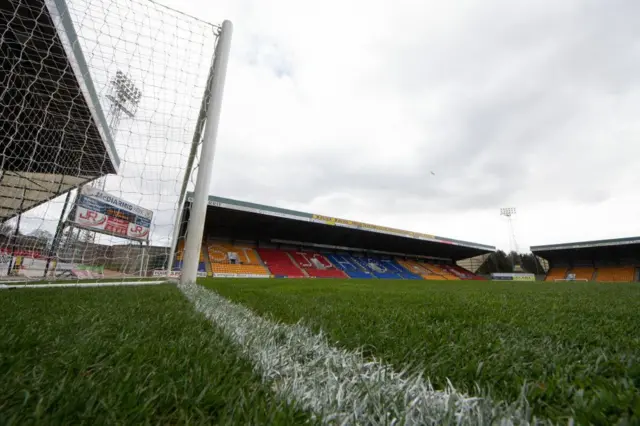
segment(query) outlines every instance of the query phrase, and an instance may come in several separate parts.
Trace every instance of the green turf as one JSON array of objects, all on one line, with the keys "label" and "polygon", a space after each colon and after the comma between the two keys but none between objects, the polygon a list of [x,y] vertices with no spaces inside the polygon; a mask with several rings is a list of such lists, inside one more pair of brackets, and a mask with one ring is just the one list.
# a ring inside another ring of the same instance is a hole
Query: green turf
[{"label": "green turf", "polygon": [[580,423],[611,424],[621,420],[640,423],[640,284],[554,283],[445,282],[368,280],[252,280],[208,279],[201,282],[235,301],[241,302],[258,312],[289,323],[301,320],[315,330],[323,329],[336,344],[349,348],[363,348],[366,354],[378,357],[400,369],[408,365],[423,372],[440,388],[448,377],[458,389],[475,394],[477,385],[497,399],[512,401],[518,398],[525,382],[527,386],[526,395],[537,415],[559,421],[571,416]]},{"label": "green turf", "polygon": [[291,424],[308,421],[308,416],[277,400],[254,373],[247,362],[241,361],[229,341],[202,316],[198,314],[173,285],[119,288],[6,290],[0,292],[0,424],[268,424]]}]

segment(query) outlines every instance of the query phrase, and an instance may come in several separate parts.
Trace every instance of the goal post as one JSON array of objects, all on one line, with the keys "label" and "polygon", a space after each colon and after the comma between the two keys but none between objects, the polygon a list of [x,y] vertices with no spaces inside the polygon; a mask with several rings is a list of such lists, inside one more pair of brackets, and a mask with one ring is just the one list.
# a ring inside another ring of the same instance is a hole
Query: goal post
[{"label": "goal post", "polygon": [[217,137],[223,92],[226,75],[233,26],[227,19],[222,26],[216,47],[210,89],[210,96],[199,164],[193,199],[191,206],[184,253],[184,261],[180,283],[186,284],[195,282],[197,275],[202,243],[205,219]]},{"label": "goal post", "polygon": [[[0,2],[0,192],[0,281],[79,280],[86,278],[129,278],[144,276],[166,276],[177,261],[189,278],[198,275],[198,264],[176,243],[186,191],[193,191],[194,170],[198,170],[196,189],[203,194],[208,192],[232,28],[230,21],[217,25],[147,0],[27,0]],[[186,249],[193,251],[203,233],[192,223],[199,215],[192,213]],[[203,217],[205,211],[195,202],[191,210]]]}]

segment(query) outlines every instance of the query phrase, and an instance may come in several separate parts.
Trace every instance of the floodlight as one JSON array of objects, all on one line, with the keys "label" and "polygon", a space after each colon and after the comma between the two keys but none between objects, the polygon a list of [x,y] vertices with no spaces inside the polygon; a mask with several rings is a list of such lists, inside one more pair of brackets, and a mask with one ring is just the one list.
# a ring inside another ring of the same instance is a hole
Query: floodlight
[{"label": "floodlight", "polygon": [[511,216],[516,214],[516,208],[511,207],[509,208],[502,208],[500,209],[500,213],[502,216],[511,217]]}]

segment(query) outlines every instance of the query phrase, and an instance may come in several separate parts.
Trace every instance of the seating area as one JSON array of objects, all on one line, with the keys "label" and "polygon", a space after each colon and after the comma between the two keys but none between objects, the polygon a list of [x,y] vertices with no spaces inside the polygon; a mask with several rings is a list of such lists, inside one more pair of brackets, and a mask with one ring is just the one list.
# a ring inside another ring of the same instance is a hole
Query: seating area
[{"label": "seating area", "polygon": [[632,266],[628,267],[598,267],[597,271],[596,282],[631,282],[635,281],[636,273],[636,268]]},{"label": "seating area", "polygon": [[320,278],[348,278],[347,274],[333,265],[325,256],[319,253],[308,251],[290,251],[289,254],[295,263],[306,272],[309,277]]},{"label": "seating area", "polygon": [[257,252],[267,268],[271,271],[271,273],[277,277],[298,278],[303,278],[307,277],[303,269],[296,265],[293,260],[287,252],[275,249],[258,248]]},{"label": "seating area", "polygon": [[351,278],[367,279],[374,278],[373,274],[367,269],[363,269],[355,260],[351,255],[345,254],[327,254],[326,256],[329,261],[339,269],[343,271]]},{"label": "seating area", "polygon": [[575,267],[571,268],[568,272],[570,274],[575,274],[575,280],[585,280],[592,281],[595,270],[595,267],[580,266],[582,267]]},{"label": "seating area", "polygon": [[455,265],[445,265],[444,268],[462,280],[483,280],[483,278],[478,276],[463,268],[459,266],[454,264]]},{"label": "seating area", "polygon": [[567,275],[568,269],[567,267],[553,267],[551,268],[550,268],[545,279],[545,281],[550,281],[552,282],[558,279],[565,279]]},{"label": "seating area", "polygon": [[353,261],[362,269],[371,273],[374,277],[382,279],[401,279],[401,276],[395,271],[389,269],[384,265],[377,259],[370,257],[352,256]]},{"label": "seating area", "polygon": [[408,260],[398,259],[398,263],[403,267],[412,273],[418,275],[423,279],[428,280],[443,280],[444,278],[439,275],[434,273],[426,267],[426,264],[419,262],[415,260]]},{"label": "seating area", "polygon": [[[180,240],[177,246],[176,250],[175,259],[173,270],[181,270],[182,268],[184,256],[184,240]],[[201,250],[200,257],[198,267],[198,272],[206,272],[206,265],[204,253]]]},{"label": "seating area", "polygon": [[380,263],[390,271],[392,271],[398,275],[403,279],[419,280],[423,278],[420,275],[412,272],[404,267],[395,259],[381,259]]},{"label": "seating area", "polygon": [[232,264],[216,263],[212,263],[212,272],[215,274],[230,274],[247,275],[266,276],[270,275],[269,271],[263,266],[259,265],[250,265]]},{"label": "seating area", "polygon": [[459,280],[461,279],[444,266],[435,264],[429,264],[425,263],[425,268],[429,270],[433,273],[443,277],[439,279],[450,280]]},{"label": "seating area", "polygon": [[[203,245],[199,267],[199,271],[215,276],[268,276],[292,278],[348,278],[367,279],[454,280],[483,279],[456,265],[444,265],[430,264],[422,261],[357,255],[345,253],[322,253],[311,250],[290,250],[271,248],[256,248],[248,244],[234,244],[222,241],[206,241]],[[184,255],[184,241],[180,241],[177,247],[175,269],[181,269]]]},{"label": "seating area", "polygon": [[249,275],[266,276],[270,275],[269,270],[263,265],[254,248],[246,246],[238,246],[226,243],[218,242],[209,242],[207,245],[207,251],[213,274],[230,274]]}]

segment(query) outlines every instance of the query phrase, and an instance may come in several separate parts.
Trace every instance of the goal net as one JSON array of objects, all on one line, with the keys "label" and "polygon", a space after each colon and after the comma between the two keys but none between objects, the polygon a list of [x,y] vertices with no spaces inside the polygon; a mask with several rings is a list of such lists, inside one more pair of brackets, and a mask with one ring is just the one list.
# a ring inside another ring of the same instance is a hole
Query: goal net
[{"label": "goal net", "polygon": [[192,182],[193,147],[201,141],[196,130],[202,123],[202,109],[220,27],[146,0],[14,0],[0,4],[0,281],[45,279],[124,278],[153,275],[153,270],[166,270],[185,175]]}]

